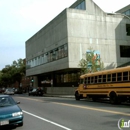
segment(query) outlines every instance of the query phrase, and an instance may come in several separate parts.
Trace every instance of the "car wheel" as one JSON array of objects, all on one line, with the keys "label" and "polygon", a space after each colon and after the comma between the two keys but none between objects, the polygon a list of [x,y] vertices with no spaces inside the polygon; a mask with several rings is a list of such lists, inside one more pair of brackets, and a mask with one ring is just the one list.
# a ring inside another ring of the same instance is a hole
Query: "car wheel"
[{"label": "car wheel", "polygon": [[80,100],[80,96],[77,90],[75,93],[75,98],[76,100]]},{"label": "car wheel", "polygon": [[118,102],[118,98],[115,92],[111,92],[110,95],[110,103],[113,104],[117,104]]}]

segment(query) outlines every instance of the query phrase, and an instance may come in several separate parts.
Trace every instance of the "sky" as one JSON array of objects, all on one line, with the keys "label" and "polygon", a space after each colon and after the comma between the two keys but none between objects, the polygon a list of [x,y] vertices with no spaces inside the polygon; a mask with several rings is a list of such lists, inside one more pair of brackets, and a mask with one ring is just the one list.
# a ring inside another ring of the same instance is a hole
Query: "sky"
[{"label": "sky", "polygon": [[[0,0],[0,70],[2,70],[7,65],[12,65],[13,61],[16,61],[21,58],[24,59],[26,55],[25,54],[25,42],[54,18],[61,12],[66,8],[67,8],[73,4],[77,0]],[[105,12],[112,13],[130,4],[130,0],[92,0]]]}]

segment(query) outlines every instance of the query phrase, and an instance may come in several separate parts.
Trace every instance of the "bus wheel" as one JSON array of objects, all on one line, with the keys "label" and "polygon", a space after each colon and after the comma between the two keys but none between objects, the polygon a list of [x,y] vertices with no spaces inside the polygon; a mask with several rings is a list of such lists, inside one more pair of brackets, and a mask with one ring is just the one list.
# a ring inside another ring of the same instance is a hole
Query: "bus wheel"
[{"label": "bus wheel", "polygon": [[93,96],[92,99],[93,102],[96,102],[97,101],[97,97]]},{"label": "bus wheel", "polygon": [[80,96],[77,90],[75,93],[75,98],[76,100],[80,100]]},{"label": "bus wheel", "polygon": [[115,92],[111,92],[110,95],[110,103],[113,104],[117,104],[118,102],[118,98]]}]

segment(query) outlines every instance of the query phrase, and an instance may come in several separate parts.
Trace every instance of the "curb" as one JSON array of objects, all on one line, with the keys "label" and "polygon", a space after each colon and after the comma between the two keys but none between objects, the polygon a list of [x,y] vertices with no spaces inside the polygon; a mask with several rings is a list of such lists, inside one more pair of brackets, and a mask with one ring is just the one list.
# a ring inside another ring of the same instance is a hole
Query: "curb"
[{"label": "curb", "polygon": [[49,97],[55,97],[68,98],[76,98],[72,95],[53,95],[45,94],[42,96]]}]

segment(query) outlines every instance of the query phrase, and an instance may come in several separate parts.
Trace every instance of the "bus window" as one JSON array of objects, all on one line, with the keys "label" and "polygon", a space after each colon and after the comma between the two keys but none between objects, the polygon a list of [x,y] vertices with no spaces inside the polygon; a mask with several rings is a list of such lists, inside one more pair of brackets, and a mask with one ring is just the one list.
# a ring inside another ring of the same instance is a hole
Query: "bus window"
[{"label": "bus window", "polygon": [[107,82],[106,81],[106,75],[103,75],[103,83]]},{"label": "bus window", "polygon": [[91,83],[94,83],[94,77],[91,77]]},{"label": "bus window", "polygon": [[90,77],[88,77],[88,84],[90,84]]},{"label": "bus window", "polygon": [[102,81],[102,75],[99,75],[98,78],[98,83],[101,83]]},{"label": "bus window", "polygon": [[107,82],[111,82],[111,74],[108,74],[107,77]]},{"label": "bus window", "polygon": [[118,82],[122,81],[122,73],[117,73],[117,80]]},{"label": "bus window", "polygon": [[116,73],[113,73],[112,76],[112,81],[115,82],[116,80]]},{"label": "bus window", "polygon": [[85,78],[84,83],[85,84],[87,84],[87,78]]},{"label": "bus window", "polygon": [[129,72],[129,81],[130,79],[130,70]]},{"label": "bus window", "polygon": [[95,76],[95,83],[97,83],[97,76]]},{"label": "bus window", "polygon": [[123,72],[123,81],[127,81],[128,79],[128,70],[127,72]]},{"label": "bus window", "polygon": [[79,83],[82,84],[83,84],[83,79],[80,79]]},{"label": "bus window", "polygon": [[88,84],[88,78],[86,78],[86,84]]},{"label": "bus window", "polygon": [[87,82],[87,78],[85,78],[83,84],[86,84]]}]

